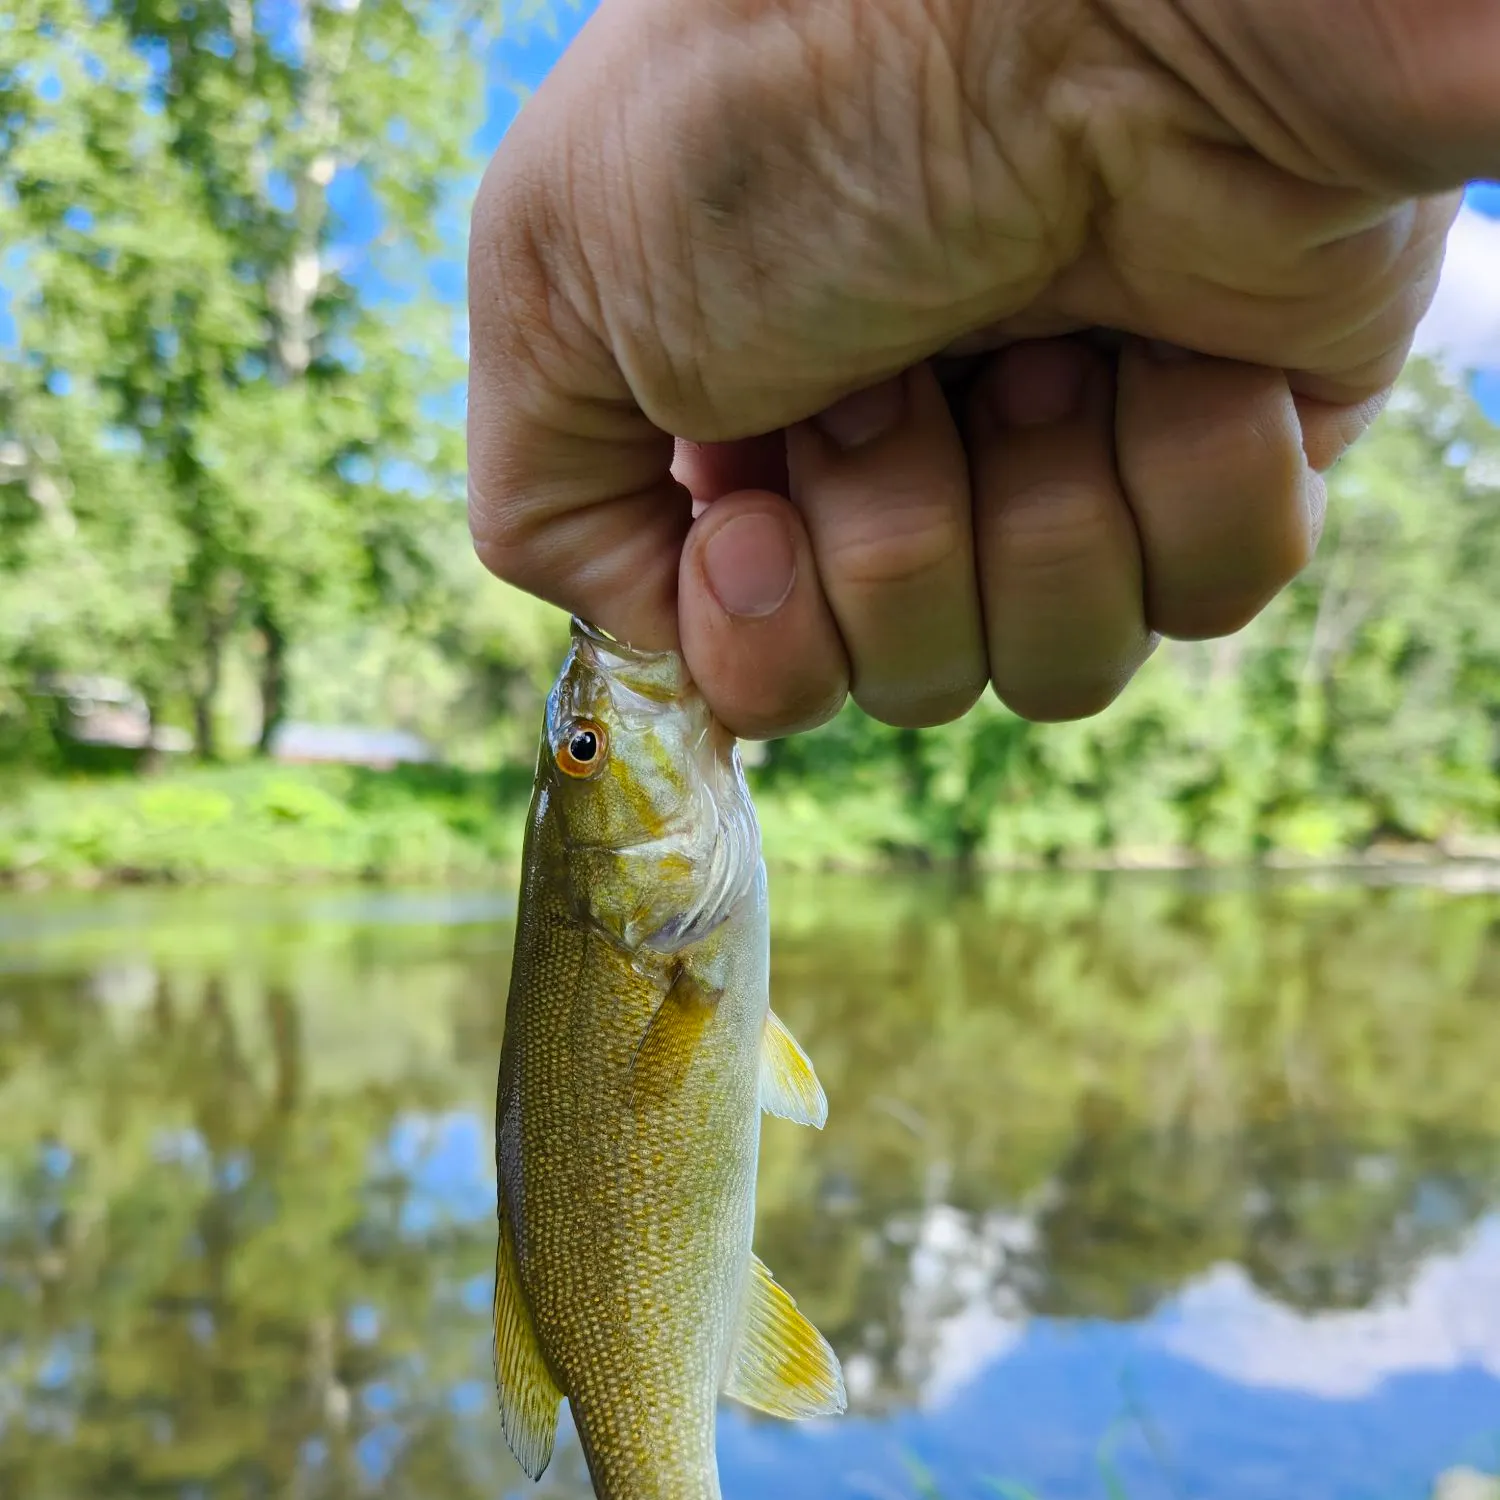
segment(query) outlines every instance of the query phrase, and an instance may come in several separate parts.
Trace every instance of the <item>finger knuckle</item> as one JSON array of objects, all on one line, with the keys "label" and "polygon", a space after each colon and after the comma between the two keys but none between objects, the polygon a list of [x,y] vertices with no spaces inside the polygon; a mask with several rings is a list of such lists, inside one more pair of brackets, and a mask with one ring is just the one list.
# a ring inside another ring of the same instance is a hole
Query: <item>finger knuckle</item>
[{"label": "finger knuckle", "polygon": [[810,679],[789,684],[774,700],[759,692],[747,699],[732,692],[715,694],[705,687],[705,695],[717,718],[737,736],[748,739],[784,738],[820,727],[836,716],[847,698],[847,682],[841,678],[834,682]]},{"label": "finger knuckle", "polygon": [[980,698],[988,682],[987,676],[982,672],[966,674],[965,680],[937,691],[928,688],[885,684],[864,684],[856,680],[851,696],[862,711],[877,721],[897,728],[910,729],[930,728],[955,721],[963,717]]},{"label": "finger knuckle", "polygon": [[469,489],[469,530],[475,554],[487,570],[503,581],[523,589],[531,589],[538,581],[538,543],[545,521],[533,505],[518,497],[482,497],[471,482]]},{"label": "finger knuckle", "polygon": [[1287,433],[1281,420],[1248,421],[1216,443],[1201,448],[1189,465],[1163,463],[1142,492],[1147,525],[1146,610],[1153,626],[1173,639],[1214,639],[1240,631],[1307,567],[1316,548],[1319,525],[1318,482],[1309,469],[1296,433]]},{"label": "finger knuckle", "polygon": [[971,547],[971,531],[967,520],[954,505],[911,502],[859,513],[850,518],[841,533],[827,538],[828,569],[846,586],[862,589],[890,589],[919,585],[953,570],[955,564],[967,565]]},{"label": "finger knuckle", "polygon": [[1262,576],[1250,579],[1243,577],[1219,584],[1167,591],[1148,588],[1147,618],[1151,627],[1167,637],[1179,640],[1208,640],[1236,634],[1250,624],[1284,587],[1286,579]]},{"label": "finger knuckle", "polygon": [[993,550],[1006,574],[1026,574],[1029,580],[1052,579],[1062,586],[1098,569],[1114,528],[1113,498],[1085,483],[1051,482],[1011,496],[990,517]]},{"label": "finger knuckle", "polygon": [[1131,673],[1100,672],[1080,675],[1066,679],[1032,679],[995,685],[996,696],[1013,712],[1022,718],[1035,723],[1058,723],[1075,721],[1093,717],[1107,709],[1121,693]]}]

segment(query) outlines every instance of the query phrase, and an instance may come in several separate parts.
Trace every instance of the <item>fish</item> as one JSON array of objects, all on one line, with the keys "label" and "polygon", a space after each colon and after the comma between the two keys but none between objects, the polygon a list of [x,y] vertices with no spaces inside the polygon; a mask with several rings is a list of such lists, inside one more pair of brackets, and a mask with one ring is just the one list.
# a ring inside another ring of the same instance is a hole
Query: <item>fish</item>
[{"label": "fish", "polygon": [[761,1113],[822,1129],[827,1097],[806,1054],[770,1007],[768,889],[759,828],[736,742],[710,711],[678,652],[637,650],[574,617],[568,652],[548,697],[524,842],[513,961],[500,1058],[495,1123],[498,1229],[493,1314],[495,1375],[502,1432],[525,1473],[539,1480],[553,1455],[561,1401],[566,1398],[598,1500],[720,1500],[715,1428],[720,1395],[779,1418],[800,1419],[841,1414],[848,1403],[838,1356],[752,1249]]}]

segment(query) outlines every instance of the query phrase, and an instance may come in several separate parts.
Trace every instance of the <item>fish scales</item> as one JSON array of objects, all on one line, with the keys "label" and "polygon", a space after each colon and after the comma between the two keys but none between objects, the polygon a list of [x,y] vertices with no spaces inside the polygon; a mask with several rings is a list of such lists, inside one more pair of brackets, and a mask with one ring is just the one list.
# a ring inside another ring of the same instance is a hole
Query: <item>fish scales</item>
[{"label": "fish scales", "polygon": [[497,1101],[496,1151],[500,1196],[494,1351],[505,1436],[533,1478],[549,1460],[560,1398],[567,1397],[599,1500],[716,1500],[715,1415],[721,1392],[785,1417],[843,1410],[844,1394],[836,1357],[751,1253],[761,1108],[821,1126],[825,1104],[810,1065],[769,1009],[767,888],[754,817],[732,740],[712,722],[674,655],[635,653],[575,620],[572,649],[550,699],[523,859],[522,889]]}]

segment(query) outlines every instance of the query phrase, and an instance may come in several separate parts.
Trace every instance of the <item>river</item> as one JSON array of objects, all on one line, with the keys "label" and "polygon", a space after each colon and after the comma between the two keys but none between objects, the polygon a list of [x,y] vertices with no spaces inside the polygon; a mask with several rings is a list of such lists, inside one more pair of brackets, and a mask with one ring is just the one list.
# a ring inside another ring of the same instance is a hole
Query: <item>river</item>
[{"label": "river", "polygon": [[[956,883],[934,876],[772,878],[774,1003],[816,1063],[831,1103],[824,1133],[765,1122],[756,1248],[843,1356],[852,1401],[847,1418],[793,1428],[725,1407],[720,1442],[726,1500],[1425,1500],[1444,1470],[1500,1467],[1500,897],[1480,881],[1056,874]],[[520,1478],[492,1413],[487,1324],[493,1249],[492,1107],[512,932],[510,891],[106,892],[0,897],[0,1494],[18,1500],[491,1500],[503,1496],[582,1500],[590,1491],[569,1432],[540,1487]]]}]

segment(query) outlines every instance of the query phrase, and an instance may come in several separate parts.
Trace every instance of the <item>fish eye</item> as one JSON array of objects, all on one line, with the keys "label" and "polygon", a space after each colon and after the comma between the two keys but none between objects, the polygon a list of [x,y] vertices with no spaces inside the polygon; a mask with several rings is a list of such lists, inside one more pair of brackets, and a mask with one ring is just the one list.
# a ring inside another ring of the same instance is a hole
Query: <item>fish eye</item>
[{"label": "fish eye", "polygon": [[603,763],[607,746],[607,735],[602,725],[590,720],[578,720],[569,725],[555,753],[555,758],[560,769],[569,776],[581,778],[594,774]]}]

